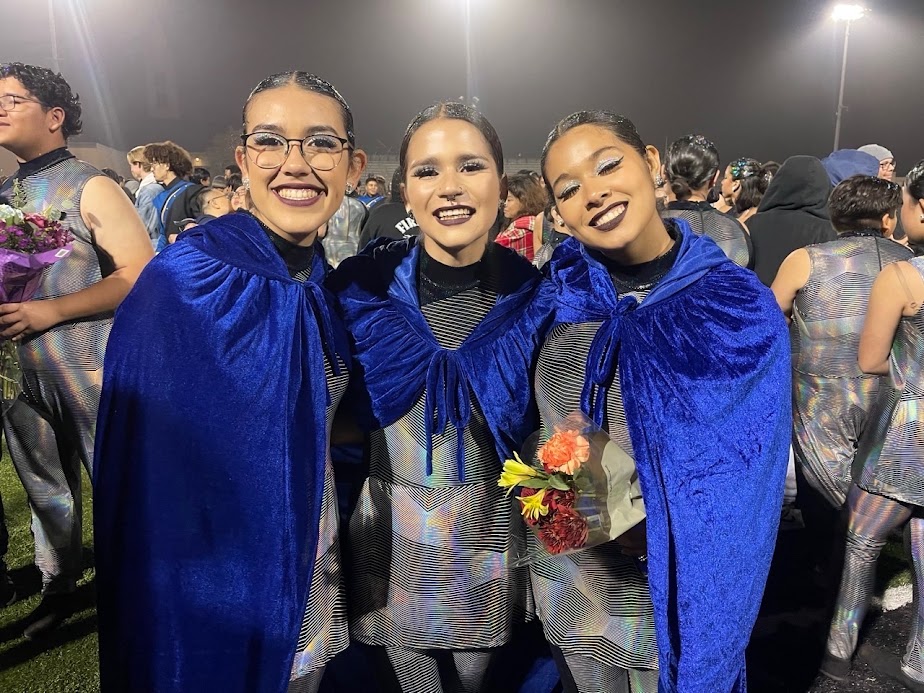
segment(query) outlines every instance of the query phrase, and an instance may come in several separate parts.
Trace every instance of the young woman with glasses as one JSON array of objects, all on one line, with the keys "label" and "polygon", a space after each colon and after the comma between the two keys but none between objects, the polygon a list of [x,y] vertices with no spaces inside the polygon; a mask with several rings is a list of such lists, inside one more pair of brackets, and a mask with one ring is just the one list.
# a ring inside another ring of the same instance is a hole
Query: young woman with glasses
[{"label": "young woman with glasses", "polygon": [[108,352],[97,449],[96,516],[102,685],[110,690],[221,691],[284,690],[316,691],[325,663],[348,643],[340,575],[336,502],[330,466],[329,438],[333,412],[347,385],[348,344],[323,283],[328,269],[316,232],[338,208],[348,186],[355,185],[365,165],[366,155],[355,147],[351,112],[340,94],[326,81],[304,72],[287,72],[267,78],[254,89],[244,108],[244,133],[236,158],[249,184],[250,212],[227,215],[185,233],[149,266],[116,319]]}]

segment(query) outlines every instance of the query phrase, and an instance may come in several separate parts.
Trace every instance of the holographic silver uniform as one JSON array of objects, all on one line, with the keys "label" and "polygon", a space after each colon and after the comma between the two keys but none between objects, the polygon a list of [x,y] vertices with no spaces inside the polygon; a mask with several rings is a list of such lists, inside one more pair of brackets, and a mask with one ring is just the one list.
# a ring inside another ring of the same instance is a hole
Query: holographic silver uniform
[{"label": "holographic silver uniform", "polygon": [[669,207],[661,213],[663,218],[681,218],[687,221],[697,235],[705,235],[713,239],[731,261],[742,267],[750,267],[752,254],[748,233],[743,224],[736,219],[713,208],[707,203],[680,203],[684,207],[672,207],[677,204],[672,202]]},{"label": "holographic silver uniform", "polygon": [[[850,489],[847,503],[850,513],[843,573],[836,607],[826,647],[829,654],[848,660],[853,656],[861,628],[874,592],[876,562],[890,534],[906,525],[914,571],[913,602],[911,628],[901,666],[902,671],[917,683],[924,684],[924,601],[921,597],[924,586],[924,519],[921,512],[924,501],[924,361],[924,309],[919,309],[915,315],[901,318],[891,351],[890,377],[883,377],[878,398],[870,415],[870,421],[861,438],[855,466],[862,469],[856,486]],[[908,262],[924,277],[924,259],[914,258]]]},{"label": "holographic silver uniform", "polygon": [[792,347],[794,451],[808,481],[835,508],[843,506],[851,482],[852,466],[857,444],[879,389],[879,377],[862,373],[857,363],[859,340],[873,283],[883,267],[892,262],[910,259],[912,252],[887,238],[866,236],[843,236],[835,241],[806,247],[811,265],[809,280],[796,296],[790,330]]},{"label": "holographic silver uniform", "polygon": [[[291,673],[290,693],[313,693],[319,688],[325,665],[335,656],[347,648],[349,640],[346,600],[342,574],[337,498],[329,447],[328,448],[317,551],[308,600]],[[329,437],[336,409],[347,387],[349,376],[344,363],[340,362],[340,375],[335,375],[326,356],[324,365],[331,401],[327,408],[327,428]]]},{"label": "holographic silver uniform", "polygon": [[[530,569],[537,610],[549,642],[561,649],[580,693],[596,690],[623,690],[617,687],[599,688],[607,681],[618,681],[623,688],[632,681],[632,691],[657,691],[658,664],[652,604],[646,576],[640,572],[635,561],[623,554],[617,544],[611,542],[570,555],[546,558],[531,565]],[[543,438],[547,440],[555,423],[546,419],[549,412],[562,419],[579,410],[588,352],[601,323],[563,324],[552,330],[541,349],[536,370],[536,397],[542,417]],[[617,372],[608,390],[604,428],[627,453],[633,454]],[[627,293],[640,301],[647,295],[646,291]]]},{"label": "holographic silver uniform", "polygon": [[[458,479],[456,455],[456,430],[450,423],[443,434],[433,436],[433,475],[427,477],[424,393],[413,408],[392,425],[371,435],[371,470],[350,523],[353,565],[351,591],[351,637],[367,644],[389,647],[389,657],[405,654],[397,650],[470,650],[499,647],[510,641],[513,627],[530,613],[527,570],[511,568],[511,549],[521,524],[497,483],[501,470],[492,435],[473,396],[471,422],[465,430],[464,482]],[[497,291],[486,278],[478,286],[424,305],[421,310],[438,342],[447,349],[458,348],[496,303]],[[438,680],[428,684],[408,682],[416,690],[439,690]],[[393,660],[392,665],[399,675],[405,667]]]},{"label": "holographic silver uniform", "polygon": [[[924,310],[919,310],[914,316],[902,318],[892,346],[890,377],[883,377],[878,399],[870,417],[868,434],[861,439],[856,467],[862,470],[857,484],[867,491],[915,506],[924,506]],[[924,258],[913,258],[908,262],[924,277]]]},{"label": "holographic silver uniform", "polygon": [[[23,340],[17,349],[22,377],[22,392],[4,416],[4,427],[12,459],[27,493],[33,517],[32,527],[36,545],[35,561],[42,574],[45,593],[72,593],[82,570],[81,462],[92,476],[93,448],[102,377],[103,358],[113,315],[109,312],[63,323]],[[112,268],[105,253],[97,247],[94,237],[81,218],[80,203],[86,181],[102,173],[87,163],[69,157],[27,176],[21,182],[26,195],[25,212],[42,212],[50,208],[66,213],[63,223],[74,237],[71,255],[46,268],[34,300],[50,299],[81,291],[100,281]]]}]

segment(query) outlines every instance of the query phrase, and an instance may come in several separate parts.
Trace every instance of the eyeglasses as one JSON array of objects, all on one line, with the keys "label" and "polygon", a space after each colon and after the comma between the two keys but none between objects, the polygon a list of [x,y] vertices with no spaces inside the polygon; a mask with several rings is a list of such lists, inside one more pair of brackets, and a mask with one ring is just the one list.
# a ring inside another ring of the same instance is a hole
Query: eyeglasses
[{"label": "eyeglasses", "polygon": [[45,104],[39,100],[15,94],[4,94],[0,96],[0,109],[8,112],[16,110],[18,105],[27,102],[36,103],[45,107]]},{"label": "eyeglasses", "polygon": [[893,161],[884,161],[879,163],[879,167],[883,169],[887,169],[896,170],[896,163]]},{"label": "eyeglasses", "polygon": [[257,166],[264,169],[278,168],[284,164],[288,157],[292,144],[297,143],[306,162],[314,169],[320,171],[329,171],[334,169],[340,162],[344,149],[350,149],[349,140],[328,134],[316,134],[310,135],[301,140],[295,139],[287,139],[278,134],[267,132],[252,132],[241,137],[251,161]]},{"label": "eyeglasses", "polygon": [[206,205],[210,205],[218,203],[221,200],[227,200],[231,198],[231,195],[225,193],[221,193],[221,194],[213,196],[207,200]]}]

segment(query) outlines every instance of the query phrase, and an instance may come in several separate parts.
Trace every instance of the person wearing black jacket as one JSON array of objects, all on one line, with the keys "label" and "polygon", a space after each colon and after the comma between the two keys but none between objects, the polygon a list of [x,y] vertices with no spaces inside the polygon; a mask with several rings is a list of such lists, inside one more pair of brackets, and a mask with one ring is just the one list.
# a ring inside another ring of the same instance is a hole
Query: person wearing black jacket
[{"label": "person wearing black jacket", "polygon": [[790,253],[805,246],[835,240],[837,235],[831,224],[826,204],[832,188],[828,176],[821,162],[817,158],[809,156],[795,156],[786,160],[770,184],[755,215],[747,222],[754,250],[754,270],[763,284],[771,286],[781,264]]},{"label": "person wearing black jacket", "polygon": [[400,169],[396,169],[392,179],[391,195],[387,203],[379,203],[369,210],[369,214],[363,225],[358,246],[360,251],[372,240],[382,237],[392,238],[396,240],[419,235],[419,226],[401,198],[402,175]]}]

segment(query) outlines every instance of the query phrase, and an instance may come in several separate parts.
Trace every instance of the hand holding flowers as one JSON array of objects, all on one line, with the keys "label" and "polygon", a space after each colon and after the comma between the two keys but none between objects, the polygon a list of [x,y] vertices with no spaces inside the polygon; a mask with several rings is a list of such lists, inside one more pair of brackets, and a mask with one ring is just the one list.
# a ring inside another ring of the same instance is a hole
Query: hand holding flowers
[{"label": "hand holding flowers", "polygon": [[516,453],[506,461],[498,485],[510,493],[518,487],[521,494],[516,496],[523,519],[541,544],[541,550],[530,550],[514,565],[526,565],[547,556],[570,553],[614,540],[619,542],[625,554],[640,557],[645,553],[644,509],[634,462],[620,447],[581,413],[574,413],[557,425],[549,439],[532,454],[523,455],[533,464],[528,464]]}]

